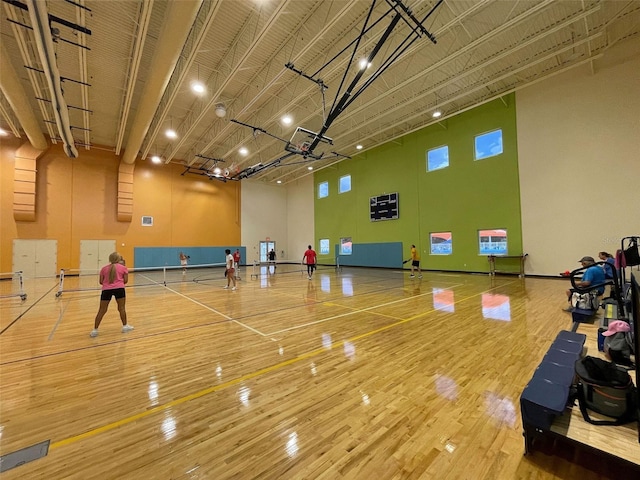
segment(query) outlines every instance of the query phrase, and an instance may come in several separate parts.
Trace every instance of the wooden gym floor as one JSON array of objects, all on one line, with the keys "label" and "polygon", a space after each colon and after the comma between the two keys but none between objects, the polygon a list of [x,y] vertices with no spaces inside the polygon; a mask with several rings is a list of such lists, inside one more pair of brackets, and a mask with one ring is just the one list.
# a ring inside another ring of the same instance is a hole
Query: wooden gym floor
[{"label": "wooden gym floor", "polygon": [[[276,274],[250,279],[250,268],[242,269],[238,291],[222,290],[225,281],[220,270],[202,271],[191,269],[181,282],[180,272],[171,272],[176,283],[149,285],[160,281],[157,273],[133,273],[127,293],[127,315],[135,330],[123,335],[113,301],[96,338],[89,337],[100,296],[93,277],[66,277],[63,295],[56,297],[57,279],[26,280],[27,301],[14,297],[0,299],[0,380],[1,384],[0,451],[1,456],[50,439],[49,455],[2,473],[2,479],[376,479],[416,478],[433,479],[608,478],[612,470],[601,462],[583,462],[582,453],[556,444],[525,457],[518,397],[559,330],[570,328],[570,316],[562,311],[565,282],[549,279],[425,272],[423,279],[410,279],[407,272],[367,269],[320,269],[310,281],[297,266],[280,265]],[[0,293],[6,295],[13,288],[10,281],[3,281]]]}]

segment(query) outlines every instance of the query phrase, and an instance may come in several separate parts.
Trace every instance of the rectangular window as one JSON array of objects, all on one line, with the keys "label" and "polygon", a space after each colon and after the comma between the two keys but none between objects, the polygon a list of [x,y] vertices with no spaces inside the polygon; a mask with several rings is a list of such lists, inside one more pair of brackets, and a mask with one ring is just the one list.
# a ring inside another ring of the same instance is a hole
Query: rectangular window
[{"label": "rectangular window", "polygon": [[444,146],[433,149],[427,151],[427,171],[432,171],[445,168],[449,166],[449,159],[448,146]]},{"label": "rectangular window", "polygon": [[350,237],[345,237],[340,239],[340,255],[351,255],[352,253],[352,238]]},{"label": "rectangular window", "polygon": [[345,176],[341,177],[339,181],[339,193],[343,193],[347,192],[351,190],[351,178],[350,174]]},{"label": "rectangular window", "polygon": [[507,244],[507,231],[504,229],[494,229],[492,230],[479,230],[479,249],[480,255],[507,255],[508,251]]},{"label": "rectangular window", "polygon": [[330,254],[330,243],[329,239],[320,239],[319,245],[320,245],[319,251],[320,250],[320,255],[326,255]]},{"label": "rectangular window", "polygon": [[502,131],[500,129],[494,131],[479,135],[475,137],[475,160],[479,160],[498,155],[503,153]]},{"label": "rectangular window", "polygon": [[451,232],[439,232],[437,233],[430,233],[430,251],[432,255],[452,255],[452,236]]},{"label": "rectangular window", "polygon": [[329,187],[328,182],[322,182],[318,184],[318,198],[324,198],[328,196],[329,192]]}]

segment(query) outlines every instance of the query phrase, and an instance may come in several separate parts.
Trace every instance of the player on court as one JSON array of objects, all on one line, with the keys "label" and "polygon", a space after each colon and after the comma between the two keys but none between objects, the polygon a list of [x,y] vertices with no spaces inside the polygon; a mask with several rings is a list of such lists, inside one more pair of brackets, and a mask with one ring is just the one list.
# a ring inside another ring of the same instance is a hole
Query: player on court
[{"label": "player on court", "polygon": [[223,289],[228,289],[232,281],[233,285],[232,290],[236,290],[236,281],[234,265],[234,260],[232,255],[230,249],[225,249],[226,259],[226,271],[227,285]]},{"label": "player on court", "polygon": [[413,278],[415,277],[414,271],[417,269],[418,274],[418,278],[422,278],[422,276],[420,266],[420,258],[417,250],[415,245],[412,245],[411,248],[411,272],[410,277]]},{"label": "player on court", "polygon": [[240,280],[239,273],[239,267],[241,259],[241,255],[239,249],[235,249],[237,250],[233,253],[234,269],[235,267],[236,276],[237,280]]},{"label": "player on court", "polygon": [[271,265],[275,266],[274,267],[274,272],[275,274],[276,264],[276,253],[273,248],[268,253],[268,272]]},{"label": "player on court", "polygon": [[94,328],[90,333],[90,337],[97,337],[99,326],[107,310],[112,296],[115,297],[122,324],[122,333],[127,333],[135,328],[127,323],[127,317],[125,307],[126,296],[125,293],[125,284],[128,283],[128,270],[121,255],[117,252],[113,252],[109,257],[109,265],[104,266],[100,271],[99,278],[99,282],[102,286],[100,303],[98,312],[95,318]]},{"label": "player on court", "polygon": [[311,245],[308,245],[308,249],[304,253],[303,257],[302,262],[307,264],[308,279],[311,280],[312,278],[313,272],[316,268],[316,252],[313,250]]}]

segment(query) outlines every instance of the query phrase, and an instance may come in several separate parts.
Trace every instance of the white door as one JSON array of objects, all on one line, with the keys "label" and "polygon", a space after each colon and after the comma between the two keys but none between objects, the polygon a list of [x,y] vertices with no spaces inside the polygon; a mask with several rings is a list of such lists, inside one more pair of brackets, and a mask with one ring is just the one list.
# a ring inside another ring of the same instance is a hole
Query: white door
[{"label": "white door", "polygon": [[26,240],[14,239],[13,244],[13,271],[22,271],[25,278],[48,277],[55,277],[57,273],[57,240]]},{"label": "white door", "polygon": [[98,272],[102,266],[107,265],[109,255],[116,250],[116,244],[115,240],[80,240],[80,274],[94,274]]}]

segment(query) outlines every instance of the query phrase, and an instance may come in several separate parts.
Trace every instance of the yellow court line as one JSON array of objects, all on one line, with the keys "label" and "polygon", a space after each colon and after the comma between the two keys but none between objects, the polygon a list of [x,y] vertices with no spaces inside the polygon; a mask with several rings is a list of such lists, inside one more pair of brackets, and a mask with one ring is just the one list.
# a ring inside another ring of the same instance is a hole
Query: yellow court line
[{"label": "yellow court line", "polygon": [[[88,431],[50,444],[49,451],[114,429],[168,409],[238,384],[242,382],[277,370],[309,358],[314,357],[338,347],[343,347],[346,341],[350,343],[373,335],[412,321],[436,311],[433,309],[422,313],[356,336],[333,344],[328,348],[317,349],[271,366],[247,374],[219,385],[213,386],[147,410]],[[499,287],[494,287],[490,289],[470,296],[458,301],[454,301],[454,305],[458,304],[493,290]],[[508,284],[499,286],[503,287]]]}]

